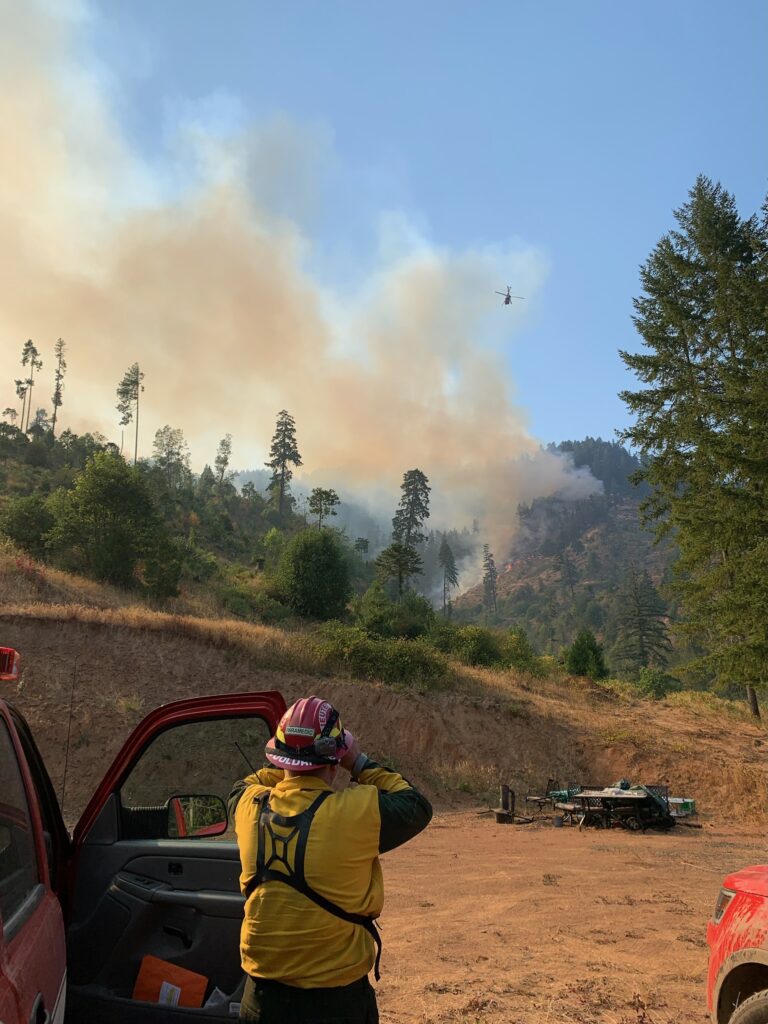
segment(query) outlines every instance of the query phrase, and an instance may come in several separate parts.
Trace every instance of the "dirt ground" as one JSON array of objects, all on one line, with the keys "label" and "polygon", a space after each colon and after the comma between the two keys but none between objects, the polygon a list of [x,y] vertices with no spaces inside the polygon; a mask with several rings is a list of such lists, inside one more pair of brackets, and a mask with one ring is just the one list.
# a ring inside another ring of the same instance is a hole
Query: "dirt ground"
[{"label": "dirt ground", "polygon": [[383,977],[378,990],[383,1024],[439,1024],[493,1022],[508,1024],[683,1024],[707,1021],[705,988],[707,962],[706,925],[723,877],[735,868],[765,860],[765,838],[706,825],[700,832],[679,827],[669,834],[552,828],[548,822],[529,826],[498,826],[492,818],[467,811],[437,815],[425,834],[384,858],[386,902],[382,923],[384,942]]},{"label": "dirt ground", "polygon": [[[71,723],[65,813],[72,825],[131,728],[158,703],[202,693],[279,689],[288,702],[314,691],[330,698],[371,755],[403,771],[431,797],[440,811],[424,836],[384,857],[387,899],[382,922],[385,947],[380,997],[383,1024],[705,1024],[706,925],[723,877],[739,867],[768,860],[762,831],[768,799],[765,728],[696,703],[624,701],[598,690],[477,672],[477,692],[420,696],[377,685],[270,670],[235,645],[202,643],[177,631],[146,633],[118,619],[94,623],[0,609],[4,641],[24,652],[24,679],[10,696],[29,719],[58,792],[63,791],[64,755]],[[509,782],[518,794],[540,790],[547,777],[604,784],[626,775],[634,781],[667,782],[673,794],[695,797],[704,828],[643,835],[536,825],[502,826],[477,811],[497,794],[499,781]]]}]

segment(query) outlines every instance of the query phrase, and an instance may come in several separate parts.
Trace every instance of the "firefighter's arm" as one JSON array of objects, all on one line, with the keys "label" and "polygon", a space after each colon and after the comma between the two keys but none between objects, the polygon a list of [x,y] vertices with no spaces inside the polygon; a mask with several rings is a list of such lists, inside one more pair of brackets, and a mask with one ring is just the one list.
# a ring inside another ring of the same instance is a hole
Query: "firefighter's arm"
[{"label": "firefighter's arm", "polygon": [[265,767],[235,783],[228,797],[227,806],[230,821],[234,821],[235,811],[239,802],[246,791],[253,787],[273,789],[284,777],[283,770],[270,767]]},{"label": "firefighter's arm", "polygon": [[381,766],[363,754],[359,754],[350,769],[352,777],[358,784],[375,786],[379,792],[378,800],[381,823],[379,841],[379,852],[384,853],[401,845],[414,837],[428,825],[432,817],[432,807],[428,800],[403,776],[391,769]]}]

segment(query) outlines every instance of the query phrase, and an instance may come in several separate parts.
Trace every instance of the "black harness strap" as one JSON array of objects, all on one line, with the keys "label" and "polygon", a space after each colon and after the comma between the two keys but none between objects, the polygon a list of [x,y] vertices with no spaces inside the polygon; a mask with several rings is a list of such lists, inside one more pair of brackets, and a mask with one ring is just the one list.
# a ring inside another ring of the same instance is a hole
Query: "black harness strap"
[{"label": "black harness strap", "polygon": [[[259,803],[257,861],[256,874],[250,879],[245,888],[246,901],[259,885],[276,880],[290,886],[329,913],[347,922],[364,928],[374,940],[377,949],[374,970],[375,981],[380,981],[380,964],[382,949],[382,939],[373,918],[348,912],[312,889],[306,881],[304,866],[307,842],[312,821],[323,802],[332,795],[330,791],[322,791],[309,807],[297,815],[285,816],[273,812],[269,806],[269,791],[254,800]],[[288,859],[289,845],[295,841],[294,864],[292,868]],[[275,833],[273,825],[290,830],[286,837]],[[267,857],[267,836],[270,842],[270,853]],[[276,870],[273,865],[282,865],[283,870]]]}]

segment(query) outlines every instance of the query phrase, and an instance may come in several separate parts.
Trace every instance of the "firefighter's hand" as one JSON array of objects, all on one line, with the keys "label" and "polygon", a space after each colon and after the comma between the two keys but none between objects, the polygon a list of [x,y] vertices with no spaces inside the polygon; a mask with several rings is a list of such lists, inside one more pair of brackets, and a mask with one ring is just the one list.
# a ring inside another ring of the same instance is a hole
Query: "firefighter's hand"
[{"label": "firefighter's hand", "polygon": [[355,737],[347,731],[348,746],[346,751],[340,762],[340,765],[350,771],[361,751],[360,745]]}]

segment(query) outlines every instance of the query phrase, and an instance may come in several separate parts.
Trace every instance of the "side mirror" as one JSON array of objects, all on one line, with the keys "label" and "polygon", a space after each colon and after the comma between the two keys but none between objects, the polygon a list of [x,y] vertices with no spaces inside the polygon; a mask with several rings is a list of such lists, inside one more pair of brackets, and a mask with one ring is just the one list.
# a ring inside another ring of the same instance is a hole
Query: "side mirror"
[{"label": "side mirror", "polygon": [[227,831],[228,824],[226,807],[223,800],[217,795],[176,795],[168,799],[167,838],[202,838],[221,835]]},{"label": "side mirror", "polygon": [[20,655],[15,649],[6,647],[0,647],[0,681],[9,682],[17,682],[19,678],[20,668]]}]

